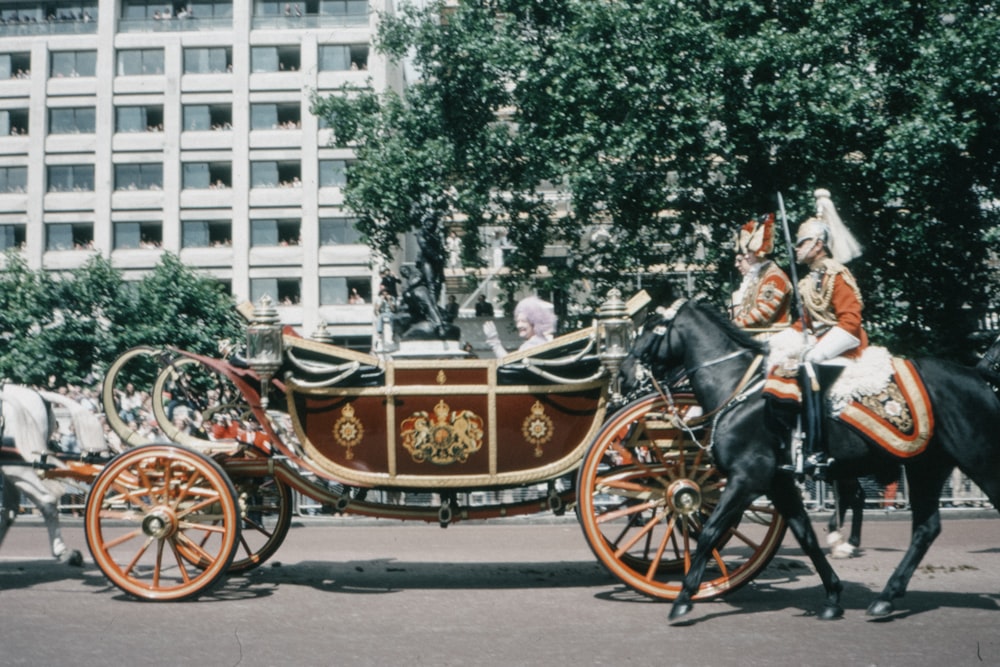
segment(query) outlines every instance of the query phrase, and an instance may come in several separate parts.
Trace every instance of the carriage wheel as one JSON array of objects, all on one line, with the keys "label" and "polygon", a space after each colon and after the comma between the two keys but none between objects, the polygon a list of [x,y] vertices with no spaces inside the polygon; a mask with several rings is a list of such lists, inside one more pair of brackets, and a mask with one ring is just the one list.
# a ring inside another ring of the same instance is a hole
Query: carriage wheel
[{"label": "carriage wheel", "polygon": [[[200,594],[217,582],[230,566],[239,540],[240,522],[234,487],[217,463],[195,452],[171,445],[147,445],[130,450],[112,460],[94,481],[87,502],[85,520],[86,539],[94,560],[111,582],[130,595],[147,600],[178,600]],[[198,554],[198,565],[192,562],[191,554]]]},{"label": "carriage wheel", "polygon": [[[707,429],[689,431],[678,427],[661,396],[649,396],[627,405],[606,423],[591,446],[579,470],[577,509],[583,531],[598,560],[629,587],[652,597],[675,600],[680,591],[682,580],[690,565],[701,528],[717,504],[726,480],[715,466],[709,451],[701,447],[707,443]],[[784,519],[767,504],[755,504],[714,550],[696,599],[710,599],[732,591],[752,580],[766,566],[780,545],[785,531]],[[679,415],[690,419],[701,410],[693,396],[682,395],[673,397]]]},{"label": "carriage wheel", "polygon": [[291,525],[293,509],[291,488],[285,483],[273,476],[259,477],[234,477],[233,482],[236,488],[241,518],[241,535],[234,560],[228,571],[234,573],[249,571],[261,565],[275,553],[282,543]]}]

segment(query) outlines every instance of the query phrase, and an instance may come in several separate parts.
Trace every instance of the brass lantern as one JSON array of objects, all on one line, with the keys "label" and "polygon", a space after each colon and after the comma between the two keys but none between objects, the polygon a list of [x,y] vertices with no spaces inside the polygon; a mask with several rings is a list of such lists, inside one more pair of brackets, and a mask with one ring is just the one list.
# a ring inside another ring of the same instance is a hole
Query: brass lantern
[{"label": "brass lantern", "polygon": [[610,377],[611,400],[617,400],[620,396],[620,384],[618,376],[622,363],[629,353],[633,334],[633,324],[628,314],[625,302],[621,299],[621,293],[616,287],[609,291],[606,301],[599,308],[598,334],[600,345],[600,358],[603,366]]},{"label": "brass lantern", "polygon": [[247,364],[260,376],[260,399],[262,408],[266,409],[268,405],[268,391],[271,380],[283,363],[282,327],[279,316],[269,296],[265,293],[254,308],[253,317],[247,329]]}]

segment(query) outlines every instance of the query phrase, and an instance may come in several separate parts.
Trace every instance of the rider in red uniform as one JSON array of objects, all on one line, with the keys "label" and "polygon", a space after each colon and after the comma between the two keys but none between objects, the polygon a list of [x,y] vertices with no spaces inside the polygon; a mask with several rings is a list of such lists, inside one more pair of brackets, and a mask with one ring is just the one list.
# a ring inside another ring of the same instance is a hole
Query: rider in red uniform
[{"label": "rider in red uniform", "polygon": [[814,193],[817,200],[817,215],[802,222],[796,236],[796,261],[809,267],[809,273],[799,280],[798,288],[803,307],[804,322],[796,320],[792,329],[779,333],[770,340],[772,364],[783,366],[785,371],[777,370],[778,376],[805,371],[807,377],[800,377],[805,437],[806,466],[824,463],[826,458],[822,435],[822,406],[819,392],[813,389],[814,364],[844,365],[845,360],[859,357],[869,343],[862,325],[863,301],[856,281],[844,264],[860,255],[860,246],[840,219],[826,189],[819,189]]},{"label": "rider in red uniform", "polygon": [[737,264],[743,274],[738,300],[734,305],[733,322],[740,327],[750,329],[763,329],[790,324],[790,308],[792,284],[785,272],[772,260],[768,258],[774,248],[773,230],[775,221],[774,214],[766,214],[741,226],[736,238]]}]

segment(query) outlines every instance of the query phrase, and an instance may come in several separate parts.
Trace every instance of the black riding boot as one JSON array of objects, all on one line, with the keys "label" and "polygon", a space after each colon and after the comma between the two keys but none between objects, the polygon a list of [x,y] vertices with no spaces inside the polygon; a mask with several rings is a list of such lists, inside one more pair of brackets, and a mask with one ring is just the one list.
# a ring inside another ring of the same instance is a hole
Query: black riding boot
[{"label": "black riding boot", "polygon": [[813,369],[803,366],[799,376],[799,381],[802,393],[802,421],[804,433],[803,450],[804,472],[815,477],[821,477],[826,473],[827,457],[824,438],[823,425],[824,418],[823,403],[824,397]]}]

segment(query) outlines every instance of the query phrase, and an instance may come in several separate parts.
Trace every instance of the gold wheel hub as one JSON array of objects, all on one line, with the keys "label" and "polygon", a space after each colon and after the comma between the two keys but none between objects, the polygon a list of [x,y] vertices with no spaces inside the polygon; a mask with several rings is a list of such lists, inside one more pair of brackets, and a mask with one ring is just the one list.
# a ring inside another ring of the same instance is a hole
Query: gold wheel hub
[{"label": "gold wheel hub", "polygon": [[687,479],[680,479],[671,483],[667,490],[667,501],[671,509],[677,514],[685,516],[690,516],[699,512],[702,506],[702,497],[700,487],[692,481]]},{"label": "gold wheel hub", "polygon": [[175,515],[166,508],[155,508],[142,519],[142,529],[144,534],[155,539],[163,539],[168,537],[176,531],[177,523]]}]

